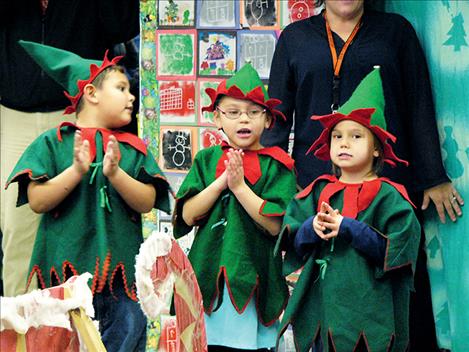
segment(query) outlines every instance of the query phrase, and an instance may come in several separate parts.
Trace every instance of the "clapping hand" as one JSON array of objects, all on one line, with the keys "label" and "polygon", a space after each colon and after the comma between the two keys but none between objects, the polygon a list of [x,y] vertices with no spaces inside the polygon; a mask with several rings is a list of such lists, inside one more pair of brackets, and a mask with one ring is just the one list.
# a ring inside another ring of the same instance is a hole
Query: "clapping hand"
[{"label": "clapping hand", "polygon": [[322,202],[320,210],[316,215],[313,221],[313,228],[317,235],[322,239],[327,241],[331,238],[337,237],[339,230],[343,217],[336,208],[335,211],[327,202]]},{"label": "clapping hand", "polygon": [[108,178],[113,176],[117,171],[119,167],[119,145],[117,139],[112,135],[111,135],[108,142],[106,152],[103,159],[103,174]]},{"label": "clapping hand", "polygon": [[89,141],[82,139],[81,130],[76,130],[74,138],[74,148],[73,167],[81,176],[87,173],[89,169],[91,163],[90,158],[90,146]]},{"label": "clapping hand", "polygon": [[245,183],[244,177],[243,158],[244,154],[242,150],[238,150],[230,149],[227,154],[228,160],[225,161],[225,165],[227,173],[227,184],[231,191],[233,191],[241,186]]}]

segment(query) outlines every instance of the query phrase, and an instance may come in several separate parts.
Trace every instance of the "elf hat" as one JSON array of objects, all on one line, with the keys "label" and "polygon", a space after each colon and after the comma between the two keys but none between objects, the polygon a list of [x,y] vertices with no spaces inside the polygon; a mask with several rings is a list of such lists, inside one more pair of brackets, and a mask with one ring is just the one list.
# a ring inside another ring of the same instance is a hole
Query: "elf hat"
[{"label": "elf hat", "polygon": [[378,65],[362,80],[346,103],[339,108],[338,112],[332,114],[321,116],[312,116],[311,119],[320,121],[324,128],[321,134],[312,145],[306,153],[313,151],[315,156],[322,160],[330,160],[330,135],[332,130],[337,123],[346,120],[351,120],[361,124],[370,130],[379,140],[383,148],[383,160],[395,168],[397,162],[403,163],[407,166],[408,162],[397,157],[388,141],[395,143],[397,137],[386,131],[386,121],[384,115],[384,106],[385,104],[381,78]]},{"label": "elf hat", "polygon": [[216,90],[212,88],[206,88],[205,92],[207,93],[211,100],[211,105],[203,107],[201,111],[213,112],[215,109],[215,103],[218,97],[225,95],[237,99],[248,100],[263,107],[270,112],[274,119],[278,116],[285,120],[286,119],[282,112],[273,108],[281,103],[281,101],[277,99],[270,99],[266,90],[257,72],[250,63],[246,63],[235,75],[228,79],[221,81]]},{"label": "elf hat", "polygon": [[123,56],[118,56],[109,61],[107,55],[108,51],[106,50],[103,61],[85,59],[71,52],[53,47],[32,42],[20,40],[19,43],[41,68],[52,78],[66,90],[63,94],[71,101],[71,105],[65,109],[64,114],[70,114],[75,112],[78,103],[83,94],[84,87],[91,82],[105,69],[110,66],[116,65]]}]

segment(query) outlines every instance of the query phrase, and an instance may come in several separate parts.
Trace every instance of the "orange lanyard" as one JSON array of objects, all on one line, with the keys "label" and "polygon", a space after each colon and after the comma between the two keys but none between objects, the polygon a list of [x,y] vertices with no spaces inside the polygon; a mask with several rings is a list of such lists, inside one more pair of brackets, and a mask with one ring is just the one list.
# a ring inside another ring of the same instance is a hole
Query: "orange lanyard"
[{"label": "orange lanyard", "polygon": [[355,37],[361,25],[362,17],[355,26],[352,32],[346,41],[343,47],[340,52],[339,56],[337,56],[337,52],[335,46],[331,29],[327,19],[326,12],[325,10],[324,16],[328,41],[333,63],[334,74],[333,81],[333,102],[331,106],[332,112],[336,112],[339,107],[339,99],[340,77],[340,72],[344,57],[347,50],[349,46]]}]

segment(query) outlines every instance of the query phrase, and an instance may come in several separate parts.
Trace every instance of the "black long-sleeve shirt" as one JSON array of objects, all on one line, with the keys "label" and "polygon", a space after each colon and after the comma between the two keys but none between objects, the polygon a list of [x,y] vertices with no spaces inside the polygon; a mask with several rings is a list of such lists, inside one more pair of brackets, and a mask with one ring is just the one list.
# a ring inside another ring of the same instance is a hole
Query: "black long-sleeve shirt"
[{"label": "black long-sleeve shirt", "polygon": [[[379,12],[366,9],[361,27],[346,53],[341,70],[340,104],[346,102],[361,80],[372,70],[374,65],[380,65],[385,99],[385,113],[388,131],[397,136],[397,143],[393,147],[398,156],[410,162],[410,167],[385,168],[383,175],[405,185],[410,192],[418,192],[449,180],[443,167],[433,101],[427,65],[419,41],[411,24],[400,15]],[[322,130],[319,122],[310,120],[311,115],[322,115],[331,113],[333,67],[326,33],[324,17],[320,14],[288,25],[280,36],[275,52],[270,73],[269,88],[269,96],[283,100],[279,108],[287,116],[287,122],[277,121],[272,130],[265,131],[262,141],[265,146],[276,145],[286,149],[288,144],[288,136],[294,120],[294,141],[293,154],[298,172],[299,184],[304,187],[321,174],[330,173],[330,164],[319,160],[312,154],[304,155],[308,148],[319,135]],[[343,40],[334,33],[334,40],[338,54],[344,45]]]},{"label": "black long-sleeve shirt", "polygon": [[105,50],[112,49],[114,44],[127,41],[139,34],[139,0],[49,0],[46,12],[42,15],[39,0],[0,0],[0,94],[1,104],[12,109],[28,112],[45,112],[63,109],[70,103],[63,93],[64,89],[46,74],[40,68],[17,43],[20,39],[32,41],[70,51],[88,59],[102,60]]}]

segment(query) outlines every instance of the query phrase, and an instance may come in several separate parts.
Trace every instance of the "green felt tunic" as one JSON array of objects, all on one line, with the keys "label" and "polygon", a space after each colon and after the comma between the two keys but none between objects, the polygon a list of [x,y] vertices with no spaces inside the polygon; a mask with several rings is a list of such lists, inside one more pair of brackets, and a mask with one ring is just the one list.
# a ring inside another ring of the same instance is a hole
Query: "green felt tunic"
[{"label": "green felt tunic", "polygon": [[[208,214],[197,222],[198,228],[189,256],[198,280],[204,300],[204,308],[209,315],[214,308],[215,299],[220,305],[223,294],[223,283],[227,284],[233,306],[241,313],[251,299],[255,299],[259,320],[267,326],[275,322],[281,313],[288,297],[288,290],[282,274],[282,263],[280,258],[272,256],[276,239],[254,222],[228,188],[221,195]],[[246,181],[250,188],[265,201],[259,212],[265,216],[283,217],[287,205],[296,191],[296,178],[293,170],[268,155],[259,155],[259,163],[262,174],[259,180],[253,185]],[[217,164],[223,153],[220,145],[199,151],[195,158],[193,165],[177,194],[174,234],[177,239],[192,230],[182,219],[182,209],[185,201],[202,191],[215,180]]]},{"label": "green felt tunic", "polygon": [[[415,216],[411,205],[391,184],[378,180],[381,184],[378,193],[366,209],[358,213],[357,219],[367,224],[387,239],[386,253],[383,267],[377,267],[367,257],[356,250],[340,236],[336,237],[332,248],[332,241],[321,241],[313,250],[312,254],[305,258],[304,267],[284,314],[281,324],[281,334],[291,323],[298,351],[308,351],[317,339],[322,339],[325,351],[335,350],[329,346],[328,341],[332,341],[336,351],[345,352],[353,351],[359,340],[364,338],[369,350],[374,352],[385,351],[392,345],[391,351],[405,351],[408,341],[408,324],[409,292],[413,287],[413,269],[416,259],[420,233],[419,222]],[[301,199],[295,198],[289,206],[284,219],[284,230],[280,236],[288,236],[291,240],[304,221],[316,213],[316,206],[322,190],[329,181],[318,181],[309,195]],[[331,197],[330,204],[335,209],[342,209],[344,189]],[[315,261],[328,258],[328,264],[322,279],[320,274],[321,262]],[[290,249],[285,265],[291,270],[295,261]]]},{"label": "green felt tunic", "polygon": [[[91,284],[93,292],[100,292],[106,283],[110,283],[115,272],[121,269],[128,296],[135,299],[135,257],[143,240],[141,226],[141,216],[129,207],[102,173],[102,164],[92,167],[76,187],[59,206],[43,215],[37,234],[30,265],[30,280],[34,272],[38,274],[40,287],[50,287],[53,283],[53,279],[61,282],[65,280],[65,271],[76,273],[91,272],[94,276]],[[27,149],[18,162],[6,183],[19,182],[18,206],[28,203],[27,192],[28,183],[32,180],[44,182],[56,176],[73,164],[74,126],[61,127],[62,142],[58,140],[57,129],[47,131],[37,138]],[[127,174],[144,183],[154,184],[157,195],[154,206],[169,213],[169,186],[151,153],[143,154],[127,143],[119,143],[121,157],[119,165]],[[103,160],[102,135],[98,132],[96,136],[96,164]]]}]

